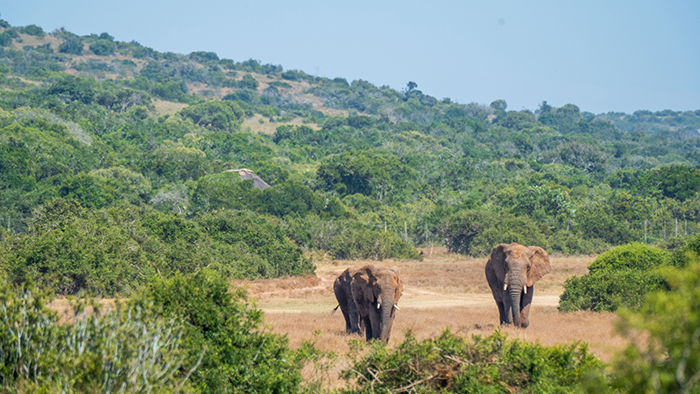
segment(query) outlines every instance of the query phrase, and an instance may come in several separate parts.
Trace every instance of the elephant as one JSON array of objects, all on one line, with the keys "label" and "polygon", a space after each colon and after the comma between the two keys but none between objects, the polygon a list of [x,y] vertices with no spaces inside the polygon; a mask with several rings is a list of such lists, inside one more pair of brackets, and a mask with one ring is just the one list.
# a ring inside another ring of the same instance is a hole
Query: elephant
[{"label": "elephant", "polygon": [[355,270],[349,268],[344,271],[335,279],[333,287],[335,295],[339,305],[333,310],[341,309],[346,323],[346,333],[351,334],[361,334],[361,329],[359,323],[359,316],[357,307],[352,296],[351,283]]},{"label": "elephant", "polygon": [[351,288],[354,301],[357,307],[359,316],[364,328],[367,341],[377,339],[388,342],[394,318],[398,309],[397,304],[402,294],[403,286],[399,274],[399,269],[395,267],[390,268],[378,267],[370,264],[357,269],[352,274]]},{"label": "elephant", "polygon": [[499,309],[500,325],[513,323],[517,327],[526,328],[530,325],[528,316],[534,293],[534,285],[538,280],[551,271],[549,256],[545,250],[536,246],[526,247],[516,243],[500,244],[493,248],[491,255],[485,266],[485,273],[495,301]]}]

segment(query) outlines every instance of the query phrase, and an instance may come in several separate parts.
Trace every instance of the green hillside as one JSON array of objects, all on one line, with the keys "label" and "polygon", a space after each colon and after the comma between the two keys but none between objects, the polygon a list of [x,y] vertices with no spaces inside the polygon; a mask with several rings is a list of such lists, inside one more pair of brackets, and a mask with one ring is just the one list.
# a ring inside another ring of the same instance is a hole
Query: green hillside
[{"label": "green hillside", "polygon": [[[14,27],[0,20],[0,269],[15,283],[31,277],[66,295],[86,289],[107,294],[127,294],[155,275],[195,272],[206,266],[232,278],[272,277],[313,272],[309,251],[348,259],[421,258],[415,247],[445,245],[457,252],[483,257],[496,243],[513,241],[543,246],[551,253],[599,253],[628,242],[643,242],[673,249],[700,230],[700,110],[595,114],[581,111],[574,103],[554,108],[543,101],[537,111],[509,111],[506,101],[463,104],[430,96],[411,81],[400,91],[361,80],[329,79],[252,60],[223,59],[213,52],[163,53],[134,42],[119,42],[108,34],[78,36],[62,29],[48,34],[37,26]],[[261,191],[228,169],[249,168],[273,187]]]}]

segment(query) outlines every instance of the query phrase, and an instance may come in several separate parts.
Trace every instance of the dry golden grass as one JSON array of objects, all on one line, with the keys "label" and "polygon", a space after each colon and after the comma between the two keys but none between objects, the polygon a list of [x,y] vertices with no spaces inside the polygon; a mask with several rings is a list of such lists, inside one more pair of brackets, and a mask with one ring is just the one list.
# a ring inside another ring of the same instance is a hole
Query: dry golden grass
[{"label": "dry golden grass", "polygon": [[174,114],[180,110],[188,106],[188,104],[182,103],[178,103],[156,99],[153,99],[153,103],[156,110],[159,116],[170,115]]},{"label": "dry golden grass", "polygon": [[261,115],[257,114],[254,116],[246,119],[243,124],[244,127],[248,127],[253,133],[262,133],[270,135],[274,134],[278,126],[285,125],[306,126],[318,131],[321,127],[317,124],[309,123],[307,124],[303,122],[301,118],[296,118],[283,123],[271,122],[266,118]]},{"label": "dry golden grass", "polygon": [[[333,280],[347,267],[369,263],[384,266],[398,265],[404,285],[404,294],[399,302],[400,309],[397,313],[389,346],[393,347],[404,340],[404,330],[409,329],[420,339],[434,337],[450,326],[452,331],[470,335],[475,334],[488,335],[498,326],[498,310],[493,300],[484,275],[485,258],[472,258],[446,253],[444,249],[434,248],[431,254],[429,249],[424,249],[425,261],[334,261],[316,262],[318,282],[308,278],[296,280],[284,279],[236,283],[247,285],[258,307],[265,311],[265,321],[273,331],[287,335],[292,347],[297,347],[305,340],[313,340],[315,330],[320,331],[315,343],[319,348],[343,354],[348,351],[348,341],[351,337],[345,334],[344,321],[341,313],[331,311],[337,305],[332,289]],[[508,327],[502,328],[509,336],[531,342],[538,341],[545,346],[579,341],[587,342],[591,351],[605,361],[609,361],[614,353],[624,345],[626,341],[614,333],[615,314],[586,312],[564,313],[557,310],[559,296],[563,290],[563,283],[569,276],[586,274],[588,266],[596,256],[581,256],[569,257],[556,255],[551,257],[552,272],[537,283],[530,315],[530,326],[525,330]]]}]

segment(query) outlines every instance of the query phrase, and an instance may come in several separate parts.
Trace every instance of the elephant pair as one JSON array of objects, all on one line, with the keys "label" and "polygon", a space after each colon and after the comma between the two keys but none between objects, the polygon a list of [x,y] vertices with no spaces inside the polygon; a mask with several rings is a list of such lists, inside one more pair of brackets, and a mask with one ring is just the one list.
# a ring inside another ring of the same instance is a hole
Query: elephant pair
[{"label": "elephant pair", "polygon": [[346,332],[360,334],[364,330],[367,341],[378,339],[388,342],[396,310],[398,310],[397,303],[402,294],[403,288],[397,267],[388,268],[366,265],[359,268],[347,268],[335,281],[333,287],[339,306],[345,319],[346,325]]},{"label": "elephant pair", "polygon": [[500,317],[500,324],[513,324],[517,327],[527,328],[529,324],[529,312],[534,292],[534,284],[551,270],[548,253],[543,249],[536,246],[525,247],[516,243],[510,244],[500,244],[495,247],[485,267],[485,273],[495,301],[498,306]]}]

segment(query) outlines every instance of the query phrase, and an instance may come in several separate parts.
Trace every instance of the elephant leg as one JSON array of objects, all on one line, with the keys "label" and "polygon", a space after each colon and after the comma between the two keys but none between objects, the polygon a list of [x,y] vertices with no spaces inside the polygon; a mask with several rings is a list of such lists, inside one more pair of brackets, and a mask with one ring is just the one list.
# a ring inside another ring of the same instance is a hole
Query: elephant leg
[{"label": "elephant leg", "polygon": [[346,307],[341,307],[341,310],[346,323],[346,333],[350,334],[352,332],[351,328],[352,329],[350,317],[349,312]]},{"label": "elephant leg", "polygon": [[348,315],[349,313],[349,323],[350,333],[361,333],[361,331],[359,319],[359,315],[356,304],[354,302],[349,305]]},{"label": "elephant leg", "polygon": [[501,325],[506,323],[506,316],[505,307],[503,302],[497,302],[497,304],[499,311],[499,324],[501,324]]},{"label": "elephant leg", "polygon": [[502,324],[512,324],[512,311],[513,305],[508,296],[504,297],[503,298],[503,314],[504,314],[501,325]]},{"label": "elephant leg", "polygon": [[368,340],[369,342],[372,338],[372,329],[371,322],[369,316],[364,316],[363,315],[362,320],[364,327],[367,342]]},{"label": "elephant leg", "polygon": [[375,308],[370,308],[369,314],[371,326],[372,334],[372,338],[377,339],[375,338],[380,338],[381,330],[381,317],[379,311]]},{"label": "elephant leg", "polygon": [[527,328],[529,325],[529,321],[528,317],[534,293],[534,286],[527,287],[527,294],[522,294],[521,297],[520,313],[521,319],[520,318],[522,328]]}]

